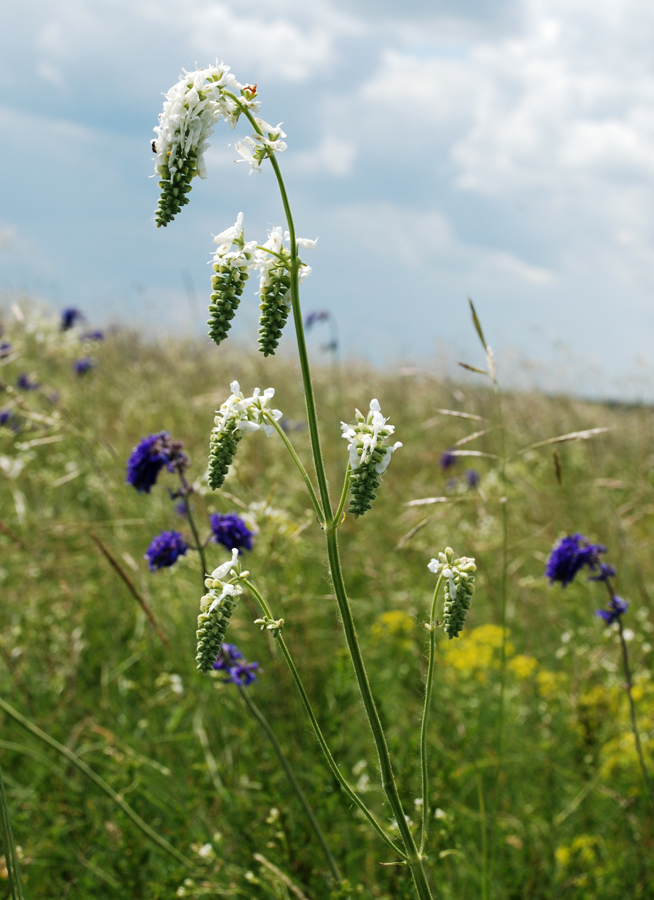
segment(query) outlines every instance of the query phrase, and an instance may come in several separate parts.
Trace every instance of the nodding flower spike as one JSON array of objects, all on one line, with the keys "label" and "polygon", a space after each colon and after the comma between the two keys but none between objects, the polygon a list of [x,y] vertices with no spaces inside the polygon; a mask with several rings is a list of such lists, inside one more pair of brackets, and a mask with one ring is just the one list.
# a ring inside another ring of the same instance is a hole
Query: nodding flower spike
[{"label": "nodding flower spike", "polygon": [[212,261],[213,268],[211,301],[209,307],[209,335],[218,346],[226,338],[250,273],[256,263],[256,241],[244,242],[243,214],[239,213],[235,224],[218,235],[213,239],[218,246]]},{"label": "nodding flower spike", "polygon": [[[189,200],[187,196],[191,189],[191,181],[196,175],[207,178],[204,155],[209,146],[208,140],[217,122],[224,118],[233,129],[243,109],[248,108],[258,112],[259,104],[250,90],[241,86],[229,72],[229,66],[218,64],[191,72],[183,72],[178,81],[167,93],[158,126],[154,129],[157,136],[152,142],[152,149],[156,154],[155,175],[159,176],[161,193],[155,217],[157,227],[166,226]],[[238,103],[227,93],[239,95]]]},{"label": "nodding flower spike", "polygon": [[[271,230],[268,239],[257,252],[256,268],[260,271],[260,306],[259,349],[265,356],[273,355],[278,345],[292,305],[290,264],[291,256],[290,251],[284,244],[284,240],[288,243],[290,237],[287,231],[282,238],[282,229],[278,226]],[[310,267],[300,262],[298,277],[300,284],[312,271]],[[317,241],[301,238],[296,240],[299,247],[314,248]]]},{"label": "nodding flower spike", "polygon": [[255,388],[252,397],[246,398],[240,390],[239,382],[233,381],[230,387],[232,394],[221,406],[214,419],[215,425],[211,433],[208,467],[208,481],[210,489],[215,490],[222,486],[244,432],[261,430],[269,437],[274,431],[273,423],[282,418],[282,412],[268,407],[275,393],[272,387],[261,392],[259,388]]},{"label": "nodding flower spike", "polygon": [[445,580],[444,589],[444,630],[448,635],[450,639],[457,637],[465,624],[467,612],[470,608],[475,588],[475,578],[476,564],[474,559],[465,557],[454,559],[452,549],[448,547],[444,552],[439,553],[438,559],[434,558],[429,562],[428,567],[430,571],[437,575],[441,574]]},{"label": "nodding flower spike", "polygon": [[395,450],[403,446],[401,442],[390,445],[385,442],[394,432],[394,426],[385,424],[388,420],[382,416],[378,400],[372,399],[367,417],[356,410],[357,423],[353,426],[341,422],[342,437],[348,441],[349,461],[351,470],[350,483],[351,498],[349,512],[358,517],[371,508],[372,502],[376,497],[375,491],[381,482],[381,476],[385,471]]},{"label": "nodding flower spike", "polygon": [[236,598],[243,592],[239,584],[225,581],[237,568],[238,552],[236,547],[232,552],[232,558],[215,569],[204,581],[208,591],[201,599],[201,609],[198,619],[196,661],[198,670],[203,673],[210,672],[219,653],[234,610],[237,604]]}]

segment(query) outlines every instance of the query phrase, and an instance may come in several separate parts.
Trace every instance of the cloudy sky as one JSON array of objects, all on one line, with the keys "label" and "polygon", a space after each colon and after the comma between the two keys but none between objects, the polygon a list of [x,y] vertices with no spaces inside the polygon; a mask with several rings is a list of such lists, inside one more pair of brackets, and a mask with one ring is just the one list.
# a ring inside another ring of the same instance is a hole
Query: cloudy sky
[{"label": "cloudy sky", "polygon": [[[208,181],[195,180],[190,204],[167,229],[155,229],[152,216],[158,198],[149,143],[165,92],[185,69],[224,59],[240,82],[258,82],[264,119],[284,123],[289,149],[281,156],[300,236],[319,237],[318,247],[303,256],[315,269],[304,290],[305,308],[328,308],[336,317],[344,350],[380,361],[479,360],[466,308],[467,295],[475,300],[491,343],[504,352],[506,377],[515,377],[520,358],[531,360],[534,380],[628,396],[654,395],[654,5],[646,0],[407,0],[392,0],[282,0],[229,5],[201,0],[27,0],[0,9],[0,117],[4,162],[0,188],[0,287],[33,292],[55,305],[78,304],[96,323],[119,319],[167,329],[202,329],[212,237],[245,212],[246,236],[265,239],[266,229],[283,221],[271,171],[249,177],[247,166],[234,165],[233,141],[248,132],[217,127],[208,156]],[[257,298],[251,291],[243,303],[238,328],[243,336],[256,326]]]}]

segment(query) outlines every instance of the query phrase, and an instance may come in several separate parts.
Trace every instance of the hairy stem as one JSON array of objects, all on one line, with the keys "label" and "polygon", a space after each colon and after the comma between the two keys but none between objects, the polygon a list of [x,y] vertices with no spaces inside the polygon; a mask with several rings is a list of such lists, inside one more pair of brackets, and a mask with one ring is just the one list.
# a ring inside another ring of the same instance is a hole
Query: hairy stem
[{"label": "hairy stem", "polygon": [[420,855],[424,856],[427,848],[429,816],[428,759],[428,745],[427,741],[429,716],[433,684],[433,677],[435,662],[436,636],[436,620],[435,616],[437,599],[443,576],[441,569],[433,596],[428,626],[429,630],[429,658],[425,689],[424,705],[421,726],[420,746],[421,754],[422,802],[422,822],[420,850]]}]

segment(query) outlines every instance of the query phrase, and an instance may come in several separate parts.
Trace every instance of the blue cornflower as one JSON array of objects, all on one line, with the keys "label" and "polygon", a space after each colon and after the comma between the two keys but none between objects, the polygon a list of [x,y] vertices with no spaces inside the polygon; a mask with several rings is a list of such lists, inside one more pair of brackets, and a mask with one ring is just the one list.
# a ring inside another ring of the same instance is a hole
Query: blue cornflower
[{"label": "blue cornflower", "polygon": [[471,488],[475,488],[478,486],[480,478],[479,477],[479,473],[474,469],[468,469],[465,473],[465,478],[467,485]]},{"label": "blue cornflower", "polygon": [[95,341],[99,342],[104,341],[105,337],[103,330],[92,330],[81,334],[81,341]]},{"label": "blue cornflower", "polygon": [[621,617],[627,610],[629,604],[617,595],[614,595],[609,602],[608,609],[596,610],[596,615],[602,619],[606,625],[611,625]]},{"label": "blue cornflower", "polygon": [[180,555],[185,555],[187,551],[188,546],[178,531],[164,532],[153,539],[144,557],[148,560],[149,567],[152,572],[162,568],[172,566],[177,560]]},{"label": "blue cornflower", "polygon": [[242,687],[248,686],[257,680],[254,673],[259,667],[258,662],[248,663],[244,661],[242,652],[234,644],[223,643],[222,648],[213,666],[214,670],[224,671],[230,676],[222,680],[226,683],[232,683]]},{"label": "blue cornflower", "polygon": [[552,585],[556,580],[564,587],[572,582],[580,570],[586,565],[593,572],[601,565],[599,555],[606,552],[605,546],[591,544],[583,535],[577,533],[563,538],[553,547],[546,568],[545,575]]},{"label": "blue cornflower", "polygon": [[12,351],[12,347],[11,343],[5,342],[4,341],[0,343],[0,358],[4,358],[9,355]]},{"label": "blue cornflower", "polygon": [[219,514],[215,513],[210,515],[210,522],[212,530],[212,542],[221,544],[229,550],[238,549],[240,555],[244,550],[252,551],[252,539],[254,534],[235,511],[229,514]]},{"label": "blue cornflower", "polygon": [[131,484],[140,492],[149,493],[156,482],[162,468],[167,465],[169,471],[174,471],[175,467],[185,467],[188,463],[188,459],[182,451],[183,443],[172,440],[168,432],[164,431],[158,434],[152,434],[141,440],[131,453],[127,465],[126,483]]},{"label": "blue cornflower", "polygon": [[74,366],[74,370],[78,376],[84,375],[85,374],[92,369],[95,365],[94,361],[87,357],[83,357],[75,361]]},{"label": "blue cornflower", "polygon": [[308,330],[315,324],[319,322],[329,320],[329,312],[322,310],[317,310],[311,312],[306,316],[304,324],[305,328]]},{"label": "blue cornflower", "polygon": [[63,310],[62,309],[60,326],[62,331],[67,331],[75,325],[77,321],[84,318],[83,314],[76,308],[71,307]]},{"label": "blue cornflower", "polygon": [[443,452],[440,458],[439,462],[440,468],[444,471],[446,471],[457,463],[457,458],[454,453],[448,450]]},{"label": "blue cornflower", "polygon": [[17,381],[17,385],[19,389],[24,390],[34,390],[38,389],[39,385],[37,382],[33,381],[27,373],[21,373],[18,377]]}]

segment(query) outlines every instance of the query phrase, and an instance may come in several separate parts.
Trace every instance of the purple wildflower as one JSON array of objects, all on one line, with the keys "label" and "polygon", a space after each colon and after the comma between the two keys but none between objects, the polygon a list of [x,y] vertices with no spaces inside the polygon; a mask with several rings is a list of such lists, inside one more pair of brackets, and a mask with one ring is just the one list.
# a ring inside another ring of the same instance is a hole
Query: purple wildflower
[{"label": "purple wildflower", "polygon": [[105,337],[103,330],[92,330],[81,334],[81,341],[94,341],[99,342],[104,341]]},{"label": "purple wildflower", "polygon": [[479,473],[474,469],[468,469],[465,473],[465,479],[467,484],[469,488],[476,488],[479,483]]},{"label": "purple wildflower", "polygon": [[222,648],[213,666],[214,670],[218,670],[227,673],[229,677],[222,680],[226,683],[232,683],[243,688],[258,680],[254,673],[259,667],[258,662],[248,663],[244,661],[242,652],[233,644],[223,643]]},{"label": "purple wildflower", "polygon": [[77,321],[84,318],[82,313],[78,309],[70,307],[63,310],[61,314],[61,321],[60,326],[62,331],[66,331],[70,329],[75,325]]},{"label": "purple wildflower", "polygon": [[0,411],[0,426],[11,428],[13,432],[18,432],[20,428],[20,420],[14,411],[9,409]]},{"label": "purple wildflower", "polygon": [[3,341],[0,345],[0,358],[4,358],[8,356],[12,351],[12,347],[11,343],[5,342]]},{"label": "purple wildflower", "polygon": [[141,440],[131,453],[127,465],[127,472],[126,483],[130,484],[136,488],[138,492],[149,493],[156,482],[161,470],[165,465],[171,473],[176,467],[180,468],[188,465],[188,459],[182,451],[183,443],[172,440],[168,432],[164,431],[158,434],[152,434]]},{"label": "purple wildflower", "polygon": [[177,514],[183,517],[188,517],[188,512],[185,500],[179,500],[175,505],[174,509]]},{"label": "purple wildflower", "polygon": [[599,574],[594,576],[589,577],[588,581],[606,582],[617,574],[614,566],[601,562],[599,564]]},{"label": "purple wildflower", "polygon": [[144,557],[148,560],[149,567],[151,571],[155,571],[165,567],[170,567],[175,563],[180,555],[185,555],[187,551],[188,546],[178,531],[164,532],[153,539]]},{"label": "purple wildflower", "polygon": [[454,453],[448,450],[443,452],[441,456],[439,461],[439,465],[442,471],[446,471],[457,463],[457,458]]},{"label": "purple wildflower", "polygon": [[212,530],[212,542],[221,544],[229,550],[238,549],[240,555],[244,550],[252,551],[252,540],[254,532],[249,529],[244,521],[234,510],[232,513],[223,515],[215,513],[210,515],[210,522]]},{"label": "purple wildflower", "polygon": [[601,565],[599,555],[606,552],[605,546],[591,544],[583,535],[577,533],[562,538],[553,548],[546,566],[545,576],[549,579],[552,585],[556,580],[564,587],[572,582],[580,570],[586,565],[593,572]]},{"label": "purple wildflower", "polygon": [[94,361],[87,357],[83,357],[75,361],[73,368],[77,375],[81,376],[85,374],[92,369],[95,365]]},{"label": "purple wildflower", "polygon": [[322,310],[317,310],[311,312],[306,316],[304,324],[305,328],[308,330],[315,324],[319,322],[329,320],[329,312]]},{"label": "purple wildflower", "polygon": [[30,376],[26,373],[21,373],[18,377],[17,381],[17,385],[19,389],[28,391],[38,389],[39,385],[37,382],[32,380]]},{"label": "purple wildflower", "polygon": [[596,610],[596,615],[602,619],[607,626],[612,624],[620,618],[627,610],[629,604],[617,595],[614,595],[609,602],[608,609]]}]

